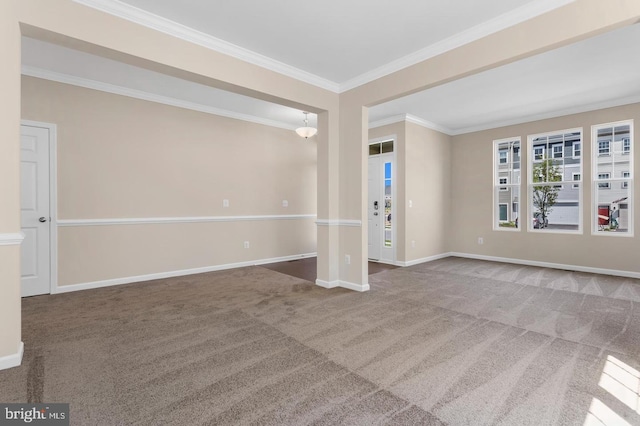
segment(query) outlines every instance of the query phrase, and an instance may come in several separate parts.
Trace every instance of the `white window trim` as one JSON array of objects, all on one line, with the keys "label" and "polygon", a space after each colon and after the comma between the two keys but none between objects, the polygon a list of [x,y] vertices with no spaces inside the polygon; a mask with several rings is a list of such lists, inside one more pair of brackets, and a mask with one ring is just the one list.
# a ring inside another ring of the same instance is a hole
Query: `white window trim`
[{"label": "white window trim", "polygon": [[[572,182],[574,182],[572,185],[572,189],[579,189],[580,187],[581,181],[582,183],[581,173],[574,172],[573,174],[572,172]],[[575,178],[576,175],[580,177],[577,181]],[[576,182],[578,183],[575,183]]]},{"label": "white window trim", "polygon": [[[634,185],[633,180],[634,172],[634,164],[633,157],[630,157],[629,168],[630,178],[618,179],[611,179],[608,181],[624,180],[629,182],[628,190],[631,196],[627,203],[630,212],[629,217],[629,231],[625,233],[598,231],[598,201],[597,196],[598,186],[596,177],[598,176],[597,169],[598,165],[597,160],[599,151],[597,142],[592,144],[592,159],[591,163],[592,173],[592,178],[591,235],[596,236],[619,238],[625,238],[634,237],[634,230],[635,226],[634,219],[635,212],[633,190]],[[621,121],[591,125],[591,134],[592,141],[597,141],[597,133],[600,128],[617,127],[623,125],[630,125],[630,141],[631,145],[630,149],[633,150],[634,120],[630,119]]]},{"label": "white window trim", "polygon": [[[498,156],[499,164],[503,165],[505,164],[509,164],[509,151],[507,150],[499,150],[498,152]],[[503,162],[499,160],[502,160],[500,154],[504,153],[505,155],[505,161]]]},{"label": "white window trim", "polygon": [[[520,172],[522,172],[522,142],[521,137],[511,137],[495,140],[493,142],[493,179],[492,202],[492,213],[491,217],[492,223],[492,228],[494,231],[509,232],[520,232],[522,229],[522,223],[520,219],[521,211],[521,206],[520,202],[518,208],[519,228],[501,227],[498,225],[505,222],[499,220],[499,206],[497,197],[500,191],[496,190],[506,185],[507,189],[520,189],[520,198],[522,195],[521,186],[520,182],[503,185],[499,185],[499,169],[498,146],[503,143],[510,142],[518,143],[520,146]],[[509,211],[509,204],[507,204],[507,211]]]},{"label": "white window trim", "polygon": [[[579,190],[578,201],[579,206],[578,223],[578,230],[563,230],[543,228],[544,229],[533,229],[532,220],[527,219],[526,232],[545,234],[583,234],[583,184],[577,189]],[[562,134],[573,133],[579,133],[581,145],[584,143],[584,132],[582,127],[567,129],[534,134],[527,136],[527,152],[533,153],[534,139]],[[534,211],[533,202],[533,163],[541,162],[534,157],[532,160],[527,162],[527,205],[528,207],[527,218],[532,217]],[[564,180],[565,178],[563,173],[563,180],[557,184],[562,185],[569,184],[573,185],[573,182]],[[580,162],[579,173],[583,177],[583,162],[581,157]],[[552,145],[548,141],[546,145]]]},{"label": "white window trim", "polygon": [[[630,178],[630,172],[626,171],[623,171],[622,174],[622,179],[624,179],[622,183],[621,184],[621,189],[628,189],[628,181]],[[627,176],[624,175],[626,174]]]},{"label": "white window trim", "polygon": [[[554,159],[559,158],[563,158],[564,156],[564,143],[554,143],[551,145],[552,149],[552,158]],[[556,147],[560,147],[560,157],[556,157]]]},{"label": "white window trim", "polygon": [[[575,140],[572,144],[572,157],[573,159],[577,159],[581,157],[582,147],[582,141],[578,142],[575,142]],[[576,146],[579,145],[581,149],[577,150],[581,153],[577,155],[576,154]]]},{"label": "white window trim", "polygon": [[[597,139],[595,139],[596,141],[597,152],[597,156],[610,156],[611,154],[611,140],[597,141]],[[600,153],[600,143],[604,143],[607,142],[608,144],[607,153]]]},{"label": "white window trim", "polygon": [[546,149],[543,147],[536,147],[536,149],[542,149],[541,159],[537,159],[533,148],[531,149],[530,150],[533,156],[533,162],[541,162],[544,158]]}]

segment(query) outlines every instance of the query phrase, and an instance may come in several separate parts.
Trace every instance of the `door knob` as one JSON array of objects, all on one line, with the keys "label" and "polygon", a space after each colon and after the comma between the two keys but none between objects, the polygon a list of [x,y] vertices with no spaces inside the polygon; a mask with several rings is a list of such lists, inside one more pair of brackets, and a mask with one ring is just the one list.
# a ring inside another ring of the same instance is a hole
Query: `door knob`
[{"label": "door knob", "polygon": [[39,220],[39,222],[43,223],[47,221],[48,220],[44,217],[40,217]]}]

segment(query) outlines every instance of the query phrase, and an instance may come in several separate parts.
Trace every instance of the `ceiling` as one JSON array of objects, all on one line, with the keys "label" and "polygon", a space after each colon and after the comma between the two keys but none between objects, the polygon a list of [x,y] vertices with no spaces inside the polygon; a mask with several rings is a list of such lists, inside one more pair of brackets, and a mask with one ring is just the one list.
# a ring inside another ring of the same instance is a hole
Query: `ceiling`
[{"label": "ceiling", "polygon": [[640,44],[640,24],[636,24],[548,52],[386,103],[369,109],[370,122],[383,121],[401,114],[408,114],[418,121],[423,120],[430,126],[449,134],[458,134],[619,105],[640,102],[640,57],[637,53],[637,48]]},{"label": "ceiling", "polygon": [[277,5],[270,1],[258,0],[215,1],[199,0],[123,0],[123,2],[241,47],[338,83],[342,83],[393,61],[534,2],[534,0],[433,0],[427,1],[405,0],[384,1],[360,0],[325,0],[315,3],[292,0],[278,0]]},{"label": "ceiling", "polygon": [[[510,25],[551,7],[566,4],[568,0],[486,0],[472,3],[467,0],[394,1],[392,9],[389,2],[356,0],[338,3],[334,0],[313,4],[306,8],[287,0],[275,4],[258,0],[230,2],[197,0],[75,0],[158,29],[158,20],[164,20],[161,28],[185,38],[189,31],[207,32],[217,42],[207,46],[233,55],[243,48],[250,62],[259,57],[267,69],[277,62],[284,75],[298,69],[300,79],[322,80],[345,88],[344,84],[355,84],[441,51],[505,25],[505,18],[511,18]],[[605,34],[380,105],[369,109],[371,126],[407,119],[452,135],[593,109],[640,101],[640,80],[636,76],[640,58],[633,50],[640,42],[640,24]],[[291,129],[302,125],[302,111],[197,84],[96,56],[31,39],[23,38],[23,70],[25,74],[245,120]],[[315,114],[309,120],[315,125]]]}]

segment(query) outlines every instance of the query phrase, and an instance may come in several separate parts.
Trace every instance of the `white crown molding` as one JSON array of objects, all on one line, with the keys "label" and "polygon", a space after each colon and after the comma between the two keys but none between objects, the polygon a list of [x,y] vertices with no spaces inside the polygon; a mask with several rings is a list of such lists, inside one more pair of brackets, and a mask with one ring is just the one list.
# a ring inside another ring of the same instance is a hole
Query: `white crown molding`
[{"label": "white crown molding", "polygon": [[318,219],[315,223],[319,226],[334,226],[357,227],[362,227],[362,221],[358,220],[337,219],[337,220],[322,219]]},{"label": "white crown molding", "polygon": [[124,218],[102,219],[59,219],[56,226],[63,227],[96,226],[131,225],[152,224],[187,223],[227,222],[248,221],[290,220],[308,219],[312,219],[316,218],[316,214],[300,214],[296,215],[265,215],[243,216],[212,216],[190,217],[161,217],[139,218]]},{"label": "white crown molding", "polygon": [[20,366],[22,362],[24,351],[24,343],[20,341],[17,352],[13,354],[1,357],[0,358],[0,370],[2,370]]},{"label": "white crown molding", "polygon": [[399,114],[369,123],[369,129],[371,129],[406,121],[426,128],[440,132],[447,135],[452,135],[454,131],[448,128],[410,114]]},{"label": "white crown molding", "polygon": [[448,135],[452,135],[453,131],[447,127],[439,125],[435,123],[428,121],[416,116],[410,114],[406,114],[406,121],[426,128],[437,131],[444,134]]},{"label": "white crown molding", "polygon": [[268,119],[196,103],[142,91],[84,78],[56,72],[30,66],[22,66],[22,74],[28,76],[100,91],[104,92],[133,98],[196,111],[254,123],[289,130],[293,130],[297,127],[283,122]]},{"label": "white crown molding", "polygon": [[446,39],[341,83],[335,82],[225,41],[117,0],[72,0],[75,2],[175,37],[213,50],[278,73],[336,93],[344,92],[461,46],[571,3],[576,0],[537,0]]},{"label": "white crown molding", "polygon": [[353,78],[340,84],[339,92],[342,93],[375,80],[464,45],[468,44],[492,34],[513,26],[574,2],[576,0],[538,0],[501,15],[422,49]]},{"label": "white crown molding", "polygon": [[21,231],[20,233],[8,233],[0,234],[0,246],[16,245],[20,245],[23,241],[24,239],[24,235]]},{"label": "white crown molding", "polygon": [[603,109],[610,108],[637,103],[640,103],[640,93],[629,97],[615,99],[567,108],[539,114],[529,115],[523,117],[512,119],[493,122],[486,124],[457,129],[452,131],[451,135],[453,136],[515,125],[576,114]]},{"label": "white crown molding", "polygon": [[307,258],[317,256],[317,253],[307,253],[305,254],[293,255],[274,258],[262,259],[235,263],[188,269],[149,274],[91,282],[59,286],[51,294],[67,293],[71,292],[134,283],[167,278],[197,274],[217,271],[275,263]]},{"label": "white crown molding", "polygon": [[257,53],[167,19],[117,0],[72,0],[75,2],[172,36],[213,50],[278,73],[315,86],[337,93],[339,89],[339,84],[311,73]]},{"label": "white crown molding", "polygon": [[391,116],[375,121],[369,123],[368,128],[371,129],[406,121],[407,114],[401,114],[397,115]]}]

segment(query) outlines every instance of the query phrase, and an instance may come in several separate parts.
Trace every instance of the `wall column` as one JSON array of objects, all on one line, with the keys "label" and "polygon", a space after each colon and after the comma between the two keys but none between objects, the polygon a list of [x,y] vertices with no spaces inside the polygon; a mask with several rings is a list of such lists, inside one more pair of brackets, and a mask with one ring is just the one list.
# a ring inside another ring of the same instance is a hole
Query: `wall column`
[{"label": "wall column", "polygon": [[0,144],[0,369],[7,368],[19,365],[21,358],[21,310],[20,287],[20,125],[20,74],[21,66],[20,39],[21,35],[14,1],[2,1],[0,5],[0,53],[3,58],[3,64],[0,68]]}]

